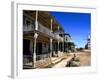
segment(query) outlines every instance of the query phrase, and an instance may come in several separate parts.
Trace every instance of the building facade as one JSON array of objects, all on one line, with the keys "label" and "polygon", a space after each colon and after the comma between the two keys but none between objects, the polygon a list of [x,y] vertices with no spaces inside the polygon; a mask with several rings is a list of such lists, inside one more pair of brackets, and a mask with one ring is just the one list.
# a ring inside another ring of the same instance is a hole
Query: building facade
[{"label": "building facade", "polygon": [[59,31],[60,33],[60,31],[64,33],[64,31],[60,24],[58,24],[56,20],[51,16],[49,12],[40,11],[36,11],[24,10],[23,13],[23,67],[24,69],[29,68],[38,68],[45,67],[45,66],[50,64],[52,63],[51,61],[51,57],[54,56],[61,56],[61,52],[63,52],[63,51],[64,46],[63,48],[64,37],[60,36],[58,33]]},{"label": "building facade", "polygon": [[64,52],[70,53],[71,52],[75,52],[76,50],[75,49],[75,45],[73,41],[72,43],[72,39],[70,35],[71,34],[65,33],[64,33]]}]

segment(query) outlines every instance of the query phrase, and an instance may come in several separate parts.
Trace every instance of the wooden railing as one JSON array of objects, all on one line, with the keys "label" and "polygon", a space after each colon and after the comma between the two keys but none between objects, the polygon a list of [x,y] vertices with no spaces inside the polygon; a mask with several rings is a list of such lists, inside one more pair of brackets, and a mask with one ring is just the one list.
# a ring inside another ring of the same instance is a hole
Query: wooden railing
[{"label": "wooden railing", "polygon": [[[60,34],[51,33],[53,32],[49,31],[51,30],[47,28],[40,23],[38,23],[38,31],[40,31],[40,32],[52,37],[57,40],[63,41],[62,40],[64,39],[58,35]],[[33,31],[35,30],[35,27],[33,25],[29,25],[29,26],[24,25],[23,28],[23,30],[24,32]]]},{"label": "wooden railing", "polygon": [[42,54],[40,55],[36,55],[36,60],[43,60],[47,58],[50,58],[50,54]]},{"label": "wooden railing", "polygon": [[61,41],[63,41],[63,38],[58,35],[60,34],[55,34],[50,31],[51,30],[45,27],[41,24],[39,23],[38,31],[39,29],[39,31],[48,35],[58,40],[59,39]]},{"label": "wooden railing", "polygon": [[29,26],[25,25],[23,27],[23,31],[27,32],[30,31],[34,31],[35,30],[33,25],[27,25]]},{"label": "wooden railing", "polygon": [[43,26],[43,25],[39,23],[38,26],[38,30],[41,32],[46,34],[50,36],[53,36],[53,33],[51,33],[50,29],[47,28]]}]

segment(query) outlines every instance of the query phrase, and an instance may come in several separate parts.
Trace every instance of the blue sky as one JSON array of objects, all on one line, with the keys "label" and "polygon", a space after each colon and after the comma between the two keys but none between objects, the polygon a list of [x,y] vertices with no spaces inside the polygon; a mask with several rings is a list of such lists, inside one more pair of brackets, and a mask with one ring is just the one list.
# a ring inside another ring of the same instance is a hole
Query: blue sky
[{"label": "blue sky", "polygon": [[78,13],[64,12],[51,12],[52,16],[57,20],[64,29],[65,31],[66,32],[70,34],[72,38],[72,41],[79,47],[84,47],[85,46],[87,37],[90,33],[91,29],[90,30],[91,26],[91,14],[87,13]]}]

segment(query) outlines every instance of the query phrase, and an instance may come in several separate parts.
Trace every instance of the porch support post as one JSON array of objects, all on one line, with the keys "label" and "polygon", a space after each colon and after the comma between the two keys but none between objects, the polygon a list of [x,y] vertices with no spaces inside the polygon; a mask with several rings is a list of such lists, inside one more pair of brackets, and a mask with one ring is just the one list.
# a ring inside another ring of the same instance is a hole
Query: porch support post
[{"label": "porch support post", "polygon": [[36,66],[35,67],[36,59],[36,42],[38,35],[36,32],[34,35],[34,47],[33,56],[33,60],[32,67],[35,68]]},{"label": "porch support post", "polygon": [[59,39],[58,41],[58,55],[59,53]]},{"label": "porch support post", "polygon": [[[50,59],[51,61],[52,53],[52,40],[54,39],[50,38]],[[51,30],[51,34],[52,32],[52,25],[53,19],[51,17],[51,25],[50,23]]]},{"label": "porch support post", "polygon": [[59,54],[59,24],[58,26],[58,56]]},{"label": "porch support post", "polygon": [[69,36],[67,36],[67,53],[69,53],[69,47],[68,43],[70,42]]},{"label": "porch support post", "polygon": [[69,52],[68,41],[67,43],[67,54]]},{"label": "porch support post", "polygon": [[62,41],[62,52],[64,52],[64,41]]},{"label": "porch support post", "polygon": [[52,27],[53,19],[51,17],[51,33],[52,31]]},{"label": "porch support post", "polygon": [[63,53],[64,51],[64,42],[66,41],[63,41]]},{"label": "porch support post", "polygon": [[64,38],[64,34],[63,32],[63,36],[62,45],[62,52],[64,52],[64,40],[65,42]]},{"label": "porch support post", "polygon": [[36,11],[36,13],[35,18],[36,16],[35,23],[35,30],[38,30],[38,11]]},{"label": "porch support post", "polygon": [[51,61],[52,53],[52,38],[50,38],[50,59]]},{"label": "porch support post", "polygon": [[[38,34],[36,33],[34,33],[34,47],[33,56],[33,60],[32,67],[35,68],[36,66],[35,67],[36,59],[36,40],[38,36]],[[38,11],[36,11],[35,19],[36,17],[35,22],[35,30],[38,30]]]}]

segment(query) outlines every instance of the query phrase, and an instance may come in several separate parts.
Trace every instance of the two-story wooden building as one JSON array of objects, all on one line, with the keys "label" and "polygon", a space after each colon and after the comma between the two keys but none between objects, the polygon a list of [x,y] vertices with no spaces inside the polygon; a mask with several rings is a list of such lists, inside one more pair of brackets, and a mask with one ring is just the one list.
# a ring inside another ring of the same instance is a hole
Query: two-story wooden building
[{"label": "two-story wooden building", "polygon": [[63,43],[64,41],[64,37],[60,36],[58,33],[59,31],[64,32],[63,28],[61,26],[48,11],[35,11],[27,10],[23,10],[23,67],[24,69],[29,68],[40,68],[45,66],[51,64],[51,57],[53,56],[57,56],[55,55],[59,56],[60,53],[63,52],[63,44],[60,44],[61,42]]}]

